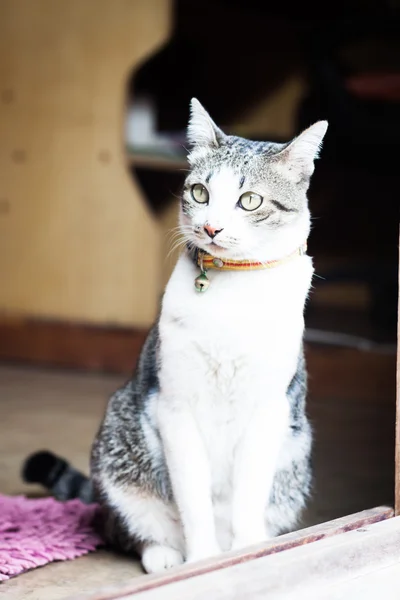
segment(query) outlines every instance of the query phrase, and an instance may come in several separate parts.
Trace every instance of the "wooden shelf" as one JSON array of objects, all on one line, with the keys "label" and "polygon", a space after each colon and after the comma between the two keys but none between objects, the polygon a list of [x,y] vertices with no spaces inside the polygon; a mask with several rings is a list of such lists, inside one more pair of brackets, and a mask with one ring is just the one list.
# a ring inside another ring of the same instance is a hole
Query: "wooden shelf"
[{"label": "wooden shelf", "polygon": [[186,171],[188,168],[188,162],[183,153],[176,153],[170,152],[137,150],[127,149],[126,155],[129,166],[143,169],[163,171]]}]

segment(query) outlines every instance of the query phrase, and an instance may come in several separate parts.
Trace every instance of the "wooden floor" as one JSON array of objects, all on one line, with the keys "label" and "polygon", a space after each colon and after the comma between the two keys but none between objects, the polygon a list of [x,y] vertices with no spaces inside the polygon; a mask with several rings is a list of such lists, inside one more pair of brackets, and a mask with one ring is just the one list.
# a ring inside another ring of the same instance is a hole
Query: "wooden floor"
[{"label": "wooden floor", "polygon": [[[309,412],[315,435],[314,460],[315,480],[314,495],[302,524],[309,525],[378,505],[392,502],[393,490],[395,359],[392,355],[365,353],[347,350],[312,347],[308,349],[310,380]],[[123,381],[123,377],[40,370],[4,365],[0,370],[0,492],[10,494],[41,494],[41,489],[25,486],[20,479],[21,464],[27,454],[34,450],[48,448],[68,458],[77,467],[87,471],[89,448],[109,395]],[[15,578],[0,586],[0,596],[10,600],[54,600],[109,584],[121,582],[141,573],[139,565],[132,560],[101,551],[75,561],[50,565]]]},{"label": "wooden floor", "polygon": [[[71,460],[77,467],[87,472],[90,445],[103,412],[108,396],[121,382],[121,378],[83,375],[30,369],[0,367],[0,492],[8,494],[24,494],[35,495],[44,493],[42,489],[22,484],[20,476],[20,469],[26,454],[37,449],[49,448]],[[17,577],[0,585],[0,598],[6,600],[57,600],[73,594],[83,593],[104,585],[115,584],[142,573],[139,565],[130,559],[102,551],[68,562],[54,563]]]}]

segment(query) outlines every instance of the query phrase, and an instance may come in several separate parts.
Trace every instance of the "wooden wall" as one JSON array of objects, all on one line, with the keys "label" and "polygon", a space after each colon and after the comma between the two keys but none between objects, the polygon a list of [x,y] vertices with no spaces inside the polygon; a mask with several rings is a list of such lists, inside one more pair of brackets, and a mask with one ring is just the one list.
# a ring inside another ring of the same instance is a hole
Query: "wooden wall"
[{"label": "wooden wall", "polygon": [[161,240],[159,224],[151,214],[139,189],[126,170],[123,149],[123,119],[126,82],[131,71],[168,39],[171,25],[171,0],[0,0],[0,312],[9,315],[146,327],[154,318],[160,289],[160,260]]}]

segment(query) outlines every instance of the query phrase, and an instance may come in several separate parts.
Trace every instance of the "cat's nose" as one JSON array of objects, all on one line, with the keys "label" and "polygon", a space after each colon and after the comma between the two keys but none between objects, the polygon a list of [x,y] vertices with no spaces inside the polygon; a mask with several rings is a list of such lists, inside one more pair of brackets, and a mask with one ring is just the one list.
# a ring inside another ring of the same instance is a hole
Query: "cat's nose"
[{"label": "cat's nose", "polygon": [[213,228],[213,227],[209,225],[205,225],[204,228],[204,230],[211,239],[212,239],[217,235],[223,230],[222,228],[220,229]]}]

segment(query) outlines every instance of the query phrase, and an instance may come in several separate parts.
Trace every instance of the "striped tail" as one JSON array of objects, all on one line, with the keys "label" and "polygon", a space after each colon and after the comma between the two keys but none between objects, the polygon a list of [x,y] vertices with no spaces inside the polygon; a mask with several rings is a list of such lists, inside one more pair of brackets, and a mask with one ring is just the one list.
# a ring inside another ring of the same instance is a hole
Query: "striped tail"
[{"label": "striped tail", "polygon": [[39,451],[29,456],[24,463],[22,471],[22,477],[25,482],[40,484],[50,491],[55,498],[62,501],[77,498],[83,502],[88,504],[94,502],[93,492],[90,479],[74,468],[65,460],[48,451]]}]

